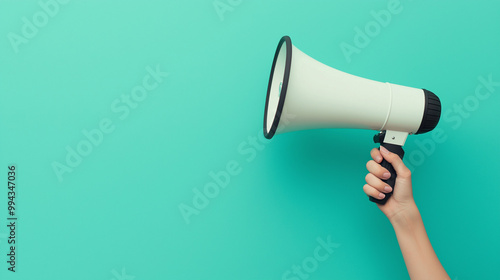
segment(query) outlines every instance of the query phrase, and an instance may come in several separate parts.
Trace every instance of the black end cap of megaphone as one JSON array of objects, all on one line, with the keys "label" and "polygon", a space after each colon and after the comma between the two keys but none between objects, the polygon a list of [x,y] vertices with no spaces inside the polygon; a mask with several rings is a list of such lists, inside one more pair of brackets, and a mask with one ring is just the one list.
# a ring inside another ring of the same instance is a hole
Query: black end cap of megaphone
[{"label": "black end cap of megaphone", "polygon": [[421,124],[416,134],[420,134],[428,132],[434,129],[437,125],[440,119],[441,113],[441,103],[439,98],[435,94],[430,91],[423,89],[425,97],[425,105],[424,112]]}]

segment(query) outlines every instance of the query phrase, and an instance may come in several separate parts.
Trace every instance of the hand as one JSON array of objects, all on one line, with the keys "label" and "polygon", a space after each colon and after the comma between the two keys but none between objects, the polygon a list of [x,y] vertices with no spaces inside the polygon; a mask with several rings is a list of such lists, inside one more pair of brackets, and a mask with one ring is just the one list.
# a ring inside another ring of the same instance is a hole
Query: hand
[{"label": "hand", "polygon": [[397,174],[393,195],[388,199],[385,205],[376,204],[380,209],[389,219],[394,228],[411,280],[444,279],[450,279],[436,255],[428,238],[424,225],[417,207],[414,201],[412,192],[411,173],[398,155],[391,153],[383,147],[380,147],[380,151],[374,148],[371,152],[372,159],[367,164],[367,168],[369,172],[366,177],[366,183],[363,188],[367,195],[380,199],[384,197],[378,195],[390,192],[390,189],[385,190],[386,184],[381,180],[390,178],[388,171],[380,165],[382,158],[391,163]]},{"label": "hand", "polygon": [[381,180],[390,178],[390,174],[388,170],[384,168],[379,164],[382,162],[382,157],[387,161],[392,164],[397,174],[393,195],[388,199],[385,205],[376,204],[380,209],[388,218],[391,222],[396,218],[400,216],[407,217],[412,215],[416,208],[412,193],[411,172],[404,164],[401,158],[397,155],[388,151],[388,150],[381,146],[380,151],[375,148],[371,150],[371,156],[373,160],[368,161],[366,166],[369,172],[365,178],[367,184],[364,185],[363,190],[368,195],[380,199],[385,197],[385,193],[391,192],[392,188]]}]

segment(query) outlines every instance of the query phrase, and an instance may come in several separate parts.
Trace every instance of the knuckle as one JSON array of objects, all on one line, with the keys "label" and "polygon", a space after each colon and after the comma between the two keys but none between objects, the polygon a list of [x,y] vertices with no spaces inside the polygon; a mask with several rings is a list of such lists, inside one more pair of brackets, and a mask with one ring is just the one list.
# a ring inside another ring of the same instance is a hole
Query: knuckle
[{"label": "knuckle", "polygon": [[411,178],[411,171],[407,168],[405,168],[405,169],[401,171],[401,174],[397,174],[401,177],[406,179]]},{"label": "knuckle", "polygon": [[370,169],[370,167],[372,163],[370,163],[374,160],[370,160],[366,163],[366,167],[369,171]]},{"label": "knuckle", "polygon": [[367,173],[365,177],[365,182],[366,180],[367,184],[370,179],[371,173]]},{"label": "knuckle", "polygon": [[370,196],[378,196],[379,191],[372,186],[368,184],[365,184],[363,188],[363,189],[365,193],[366,194]]}]

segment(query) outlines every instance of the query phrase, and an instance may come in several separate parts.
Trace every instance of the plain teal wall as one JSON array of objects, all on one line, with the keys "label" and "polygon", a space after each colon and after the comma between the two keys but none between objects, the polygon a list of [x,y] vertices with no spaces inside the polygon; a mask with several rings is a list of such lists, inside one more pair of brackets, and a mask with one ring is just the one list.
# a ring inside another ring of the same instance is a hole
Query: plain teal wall
[{"label": "plain teal wall", "polygon": [[[270,141],[260,142],[266,88],[275,47],[282,35],[290,35],[295,46],[319,61],[346,72],[376,80],[429,89],[441,98],[444,114],[435,132],[408,138],[405,161],[412,166],[415,197],[435,251],[452,279],[500,279],[500,186],[499,182],[500,96],[500,1],[369,1],[250,1],[242,0],[166,1],[70,1],[66,4],[43,1],[0,1],[0,130],[0,182],[6,185],[8,164],[17,166],[17,273],[7,272],[7,187],[0,190],[0,279],[15,279],[187,279],[301,279],[287,273],[294,265],[309,266],[308,279],[409,279],[391,224],[362,191],[374,131],[346,130],[305,131],[281,135]],[[212,175],[227,169],[232,172],[225,188],[214,189]],[[356,28],[364,29],[367,25],[372,34],[369,43],[355,45]],[[389,7],[397,10],[382,27],[373,17]],[[179,208],[193,207],[193,197],[202,209],[185,220]],[[90,145],[82,131],[93,134],[97,128],[106,131]],[[215,192],[207,202],[196,197],[206,187]],[[314,261],[316,247],[329,257],[323,261]],[[348,44],[358,49],[348,56],[341,49]],[[79,159],[67,151],[79,149],[87,155]],[[141,100],[126,105],[132,93]],[[331,248],[317,247],[329,240]],[[497,83],[485,88],[483,80]]]}]

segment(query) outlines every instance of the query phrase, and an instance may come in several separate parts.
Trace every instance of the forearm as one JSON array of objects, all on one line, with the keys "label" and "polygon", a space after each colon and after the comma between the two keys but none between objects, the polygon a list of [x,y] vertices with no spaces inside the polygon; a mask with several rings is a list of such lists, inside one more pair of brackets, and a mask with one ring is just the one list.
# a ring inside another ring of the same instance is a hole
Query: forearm
[{"label": "forearm", "polygon": [[420,213],[415,205],[410,207],[410,209],[403,214],[398,214],[390,219],[395,231],[399,245],[405,261],[409,275],[412,280],[429,280],[440,279],[438,280],[450,279],[436,255],[428,238]]}]

